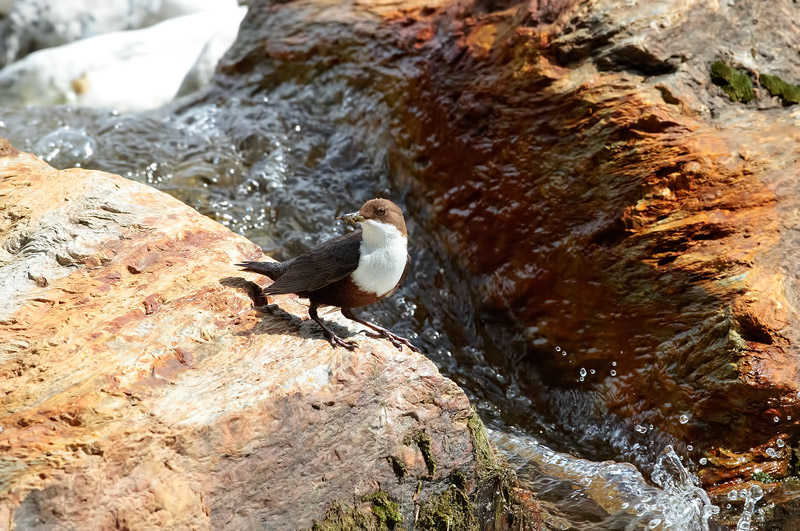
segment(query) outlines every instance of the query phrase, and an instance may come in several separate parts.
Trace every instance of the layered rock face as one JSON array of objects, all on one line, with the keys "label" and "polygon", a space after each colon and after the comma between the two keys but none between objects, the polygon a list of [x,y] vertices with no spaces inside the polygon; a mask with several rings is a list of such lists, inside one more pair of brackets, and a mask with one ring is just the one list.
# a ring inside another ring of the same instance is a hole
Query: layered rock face
[{"label": "layered rock face", "polygon": [[[774,74],[797,84],[797,5],[787,0],[765,7],[759,2],[629,2],[621,0],[529,2],[341,3],[316,0],[276,4],[255,1],[236,46],[222,62],[220,89],[257,75],[266,83],[313,79],[346,84],[361,97],[344,102],[367,130],[392,138],[391,164],[432,235],[473,274],[472,292],[493,335],[491,320],[506,319],[518,335],[510,341],[505,326],[495,336],[500,348],[492,361],[520,385],[556,441],[568,434],[567,446],[646,464],[667,441],[707,464],[700,473],[707,487],[751,479],[760,472],[776,479],[794,473],[789,462],[798,429],[796,242],[797,111],[756,83],[758,74]],[[723,61],[754,81],[756,99],[749,103],[711,74],[714,62]]]},{"label": "layered rock face", "polygon": [[[263,258],[258,247],[163,193],[114,175],[82,169],[59,171],[3,142],[0,154],[0,529],[294,529],[354,520],[375,528],[452,518],[458,512],[471,526],[480,521],[526,522],[523,510],[495,503],[495,488],[507,496],[512,486],[496,465],[481,425],[462,391],[423,357],[365,337],[356,352],[330,348],[298,300],[283,297],[264,307],[258,283],[269,281],[237,270],[232,263]],[[462,503],[469,496],[481,500],[480,510]],[[334,323],[344,336],[354,331]]]}]

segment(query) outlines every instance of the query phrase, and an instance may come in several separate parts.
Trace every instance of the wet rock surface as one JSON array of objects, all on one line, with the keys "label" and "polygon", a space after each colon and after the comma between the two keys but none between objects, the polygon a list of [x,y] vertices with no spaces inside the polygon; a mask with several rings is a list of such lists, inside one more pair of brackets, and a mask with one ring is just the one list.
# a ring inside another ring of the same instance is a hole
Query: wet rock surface
[{"label": "wet rock surface", "polygon": [[[333,350],[307,319],[306,308],[296,299],[281,297],[263,306],[257,276],[241,273],[232,263],[262,258],[260,248],[165,194],[115,175],[80,169],[59,171],[3,142],[0,146],[0,418],[0,529],[116,528],[269,529],[312,527],[340,508],[377,527],[402,522],[410,526],[420,514],[436,521],[457,505],[440,501],[450,491],[462,501],[457,507],[476,523],[505,517],[505,523],[524,523],[536,502],[509,504],[514,476],[500,468],[464,393],[422,356],[359,336],[359,351]],[[342,335],[354,334],[338,317],[326,315]],[[495,490],[502,492],[506,503],[498,507]]]}]

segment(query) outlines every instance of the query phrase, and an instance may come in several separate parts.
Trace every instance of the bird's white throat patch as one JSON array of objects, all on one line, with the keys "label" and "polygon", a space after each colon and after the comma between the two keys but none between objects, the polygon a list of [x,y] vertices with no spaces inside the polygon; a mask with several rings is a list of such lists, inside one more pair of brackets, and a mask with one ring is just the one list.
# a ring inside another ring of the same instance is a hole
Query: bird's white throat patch
[{"label": "bird's white throat patch", "polygon": [[373,220],[367,220],[361,223],[362,229],[362,241],[360,247],[360,257],[358,265],[352,276],[354,282],[361,290],[381,296],[395,288],[401,278],[407,262],[407,240],[394,225],[383,223]]}]

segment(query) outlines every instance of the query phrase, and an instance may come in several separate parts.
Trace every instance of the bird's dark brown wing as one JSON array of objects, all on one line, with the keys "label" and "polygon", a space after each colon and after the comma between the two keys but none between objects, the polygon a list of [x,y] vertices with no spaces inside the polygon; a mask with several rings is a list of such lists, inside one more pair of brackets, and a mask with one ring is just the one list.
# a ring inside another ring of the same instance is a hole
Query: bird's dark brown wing
[{"label": "bird's dark brown wing", "polygon": [[325,242],[311,250],[287,263],[286,271],[271,285],[264,290],[265,294],[305,293],[314,291],[342,279],[351,273],[357,268],[360,254],[360,246],[362,239],[361,231],[356,231]]}]

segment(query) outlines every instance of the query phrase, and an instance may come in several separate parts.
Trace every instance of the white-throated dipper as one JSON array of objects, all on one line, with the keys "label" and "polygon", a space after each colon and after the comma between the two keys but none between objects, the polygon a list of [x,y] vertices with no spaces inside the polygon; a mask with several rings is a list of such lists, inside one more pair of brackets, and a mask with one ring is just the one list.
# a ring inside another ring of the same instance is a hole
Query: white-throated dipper
[{"label": "white-throated dipper", "polygon": [[395,293],[406,276],[410,260],[407,249],[407,232],[402,210],[387,199],[373,199],[366,202],[359,211],[336,218],[360,224],[361,229],[325,242],[294,259],[282,262],[246,262],[235,264],[245,269],[268,276],[274,283],[263,290],[265,295],[294,294],[310,300],[309,316],[321,326],[332,347],[342,346],[353,351],[358,345],[353,341],[347,341],[339,337],[318,317],[317,310],[319,306],[338,306],[344,316],[373,330],[372,337],[385,337],[400,350],[404,344],[416,352],[421,352],[407,340],[384,328],[356,317],[351,309],[366,306]]}]

